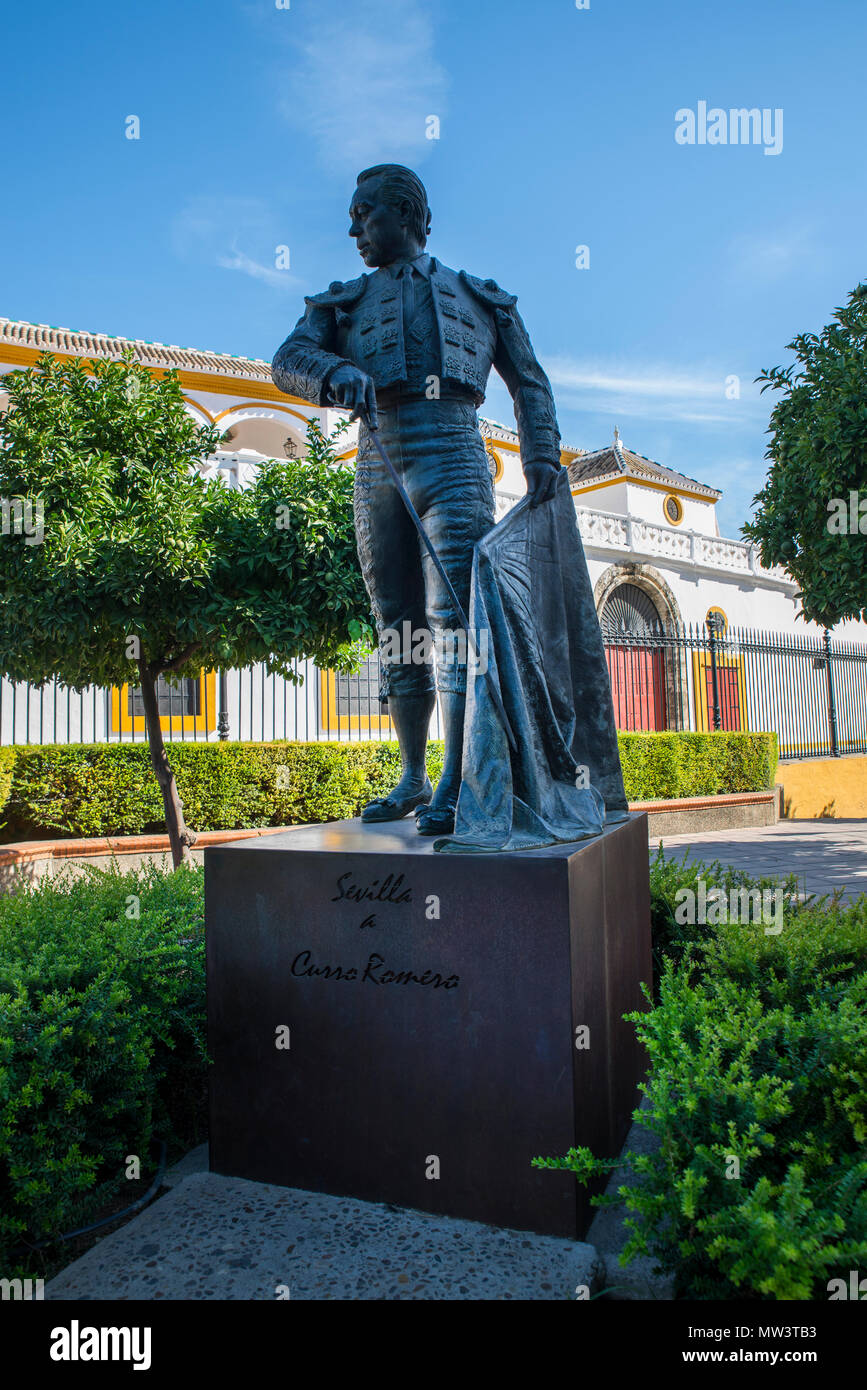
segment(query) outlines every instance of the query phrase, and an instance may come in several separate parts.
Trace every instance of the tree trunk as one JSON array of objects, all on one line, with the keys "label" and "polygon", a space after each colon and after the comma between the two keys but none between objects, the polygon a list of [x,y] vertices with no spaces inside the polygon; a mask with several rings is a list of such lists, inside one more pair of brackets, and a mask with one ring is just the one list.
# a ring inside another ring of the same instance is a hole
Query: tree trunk
[{"label": "tree trunk", "polygon": [[140,673],[142,695],[151,762],[161,791],[174,868],[178,868],[180,863],[191,863],[190,847],[195,843],[196,837],[186,826],[183,814],[183,805],[179,797],[174,774],[168,760],[160,722],[156,689],[157,675],[141,657],[138,662]]}]

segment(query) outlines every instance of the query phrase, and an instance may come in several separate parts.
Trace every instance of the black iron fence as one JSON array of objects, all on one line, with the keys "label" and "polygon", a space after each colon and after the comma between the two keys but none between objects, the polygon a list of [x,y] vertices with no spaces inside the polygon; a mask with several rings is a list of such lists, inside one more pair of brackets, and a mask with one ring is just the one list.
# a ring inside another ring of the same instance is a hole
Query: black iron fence
[{"label": "black iron fence", "polygon": [[[617,727],[623,730],[774,730],[778,736],[783,760],[867,751],[867,647],[833,638],[698,626],[666,629],[649,627],[643,632],[606,630],[604,635]],[[267,675],[262,667],[203,674],[198,680],[162,685],[157,693],[166,741],[301,739],[350,741],[394,738],[393,726],[379,698],[379,660],[375,654],[355,677],[317,670],[311,663],[295,663],[295,681]],[[53,682],[39,688],[0,679],[0,744],[143,742],[146,737],[140,699],[135,689],[72,691]],[[437,714],[431,733],[440,733]]]},{"label": "black iron fence", "polygon": [[695,627],[650,630],[642,634],[608,632],[604,633],[617,727],[626,730],[769,730],[777,732],[782,760],[867,752],[867,647],[831,638],[727,628]]}]

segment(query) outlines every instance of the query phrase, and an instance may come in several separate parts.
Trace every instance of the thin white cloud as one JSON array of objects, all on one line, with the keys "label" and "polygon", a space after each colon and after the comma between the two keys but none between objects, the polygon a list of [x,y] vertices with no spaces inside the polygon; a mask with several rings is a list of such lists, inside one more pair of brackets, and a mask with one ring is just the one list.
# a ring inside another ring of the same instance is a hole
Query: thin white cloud
[{"label": "thin white cloud", "polygon": [[806,264],[815,267],[817,249],[812,231],[803,225],[792,229],[778,229],[768,233],[748,233],[735,237],[728,246],[729,272],[731,279],[753,285],[756,281],[765,283],[778,281],[800,269]]},{"label": "thin white cloud", "polygon": [[754,421],[764,412],[757,390],[750,379],[739,378],[739,398],[729,399],[726,394],[727,380],[733,373],[720,371],[716,375],[708,366],[694,372],[668,366],[611,368],[562,356],[554,356],[543,361],[560,405],[585,412],[648,419],[710,424],[741,424]]},{"label": "thin white cloud", "polygon": [[355,0],[333,0],[326,16],[318,8],[304,37],[293,41],[298,60],[285,70],[280,108],[288,120],[314,138],[322,163],[335,171],[353,173],[372,163],[418,161],[430,152],[433,142],[425,135],[428,116],[444,117],[448,82],[446,73],[435,57],[434,28],[430,14],[419,0],[372,0],[362,6]]},{"label": "thin white cloud", "polygon": [[721,396],[724,388],[724,378],[700,377],[686,373],[665,370],[649,372],[617,373],[608,371],[564,357],[546,358],[546,370],[553,384],[573,388],[647,396],[686,397],[708,396],[715,393]]},{"label": "thin white cloud", "polygon": [[260,280],[279,290],[295,289],[299,284],[299,279],[286,271],[262,264],[233,247],[232,255],[219,255],[216,263],[224,269],[235,270]]},{"label": "thin white cloud", "polygon": [[[284,227],[281,231],[268,204],[263,200],[254,198],[202,196],[190,200],[174,219],[171,228],[171,242],[176,255],[184,261],[216,266],[245,274],[281,291],[298,288],[303,282],[288,270],[277,267],[278,248],[288,246],[291,259],[291,246]],[[265,256],[273,257],[269,264]]]}]

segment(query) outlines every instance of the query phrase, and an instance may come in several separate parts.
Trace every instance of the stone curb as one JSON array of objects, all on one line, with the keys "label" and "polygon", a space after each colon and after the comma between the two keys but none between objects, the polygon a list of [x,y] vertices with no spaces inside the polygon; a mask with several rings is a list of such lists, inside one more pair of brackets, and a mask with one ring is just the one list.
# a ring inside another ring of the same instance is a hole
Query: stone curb
[{"label": "stone curb", "polygon": [[[64,838],[16,842],[0,847],[0,870],[45,860],[160,853],[170,853],[169,837],[164,834],[79,838]],[[678,812],[719,811],[738,806],[764,806],[773,803],[776,795],[775,791],[765,791],[663,801],[630,802],[629,809],[634,812],[647,812],[650,816]],[[289,826],[198,832],[194,849],[199,851],[211,846],[280,833],[298,827]]]},{"label": "stone curb", "polygon": [[[59,859],[170,852],[170,843],[168,835],[151,834],[134,836],[102,837],[16,842],[0,848],[0,869],[46,859]],[[203,849],[209,846],[268,835],[281,833],[288,827],[264,827],[262,828],[201,832],[197,833],[195,849]]]},{"label": "stone curb", "polygon": [[605,1270],[593,1245],[442,1217],[396,1207],[220,1176],[209,1172],[191,1172],[125,1226],[108,1236],[45,1285],[46,1300],[257,1300],[574,1301],[579,1285],[593,1294],[601,1288]]}]

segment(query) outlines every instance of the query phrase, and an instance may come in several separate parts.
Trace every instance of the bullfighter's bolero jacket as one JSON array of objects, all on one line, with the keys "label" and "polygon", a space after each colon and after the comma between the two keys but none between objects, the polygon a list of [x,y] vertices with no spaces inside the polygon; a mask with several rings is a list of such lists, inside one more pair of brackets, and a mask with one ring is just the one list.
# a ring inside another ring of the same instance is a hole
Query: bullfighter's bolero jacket
[{"label": "bullfighter's bolero jacket", "polygon": [[[430,257],[430,279],[439,343],[442,389],[467,393],[478,407],[484,401],[487,379],[493,365],[512,395],[524,463],[543,461],[560,466],[560,440],[552,391],[547,376],[535,357],[527,331],[516,308],[516,297],[502,290],[493,279],[482,280],[463,271],[456,272]],[[325,292],[306,298],[306,312],[273,357],[272,378],[281,391],[319,405],[328,405],[328,378],[335,369],[348,361],[371,376],[378,393],[405,382],[407,374],[400,280],[381,269],[346,283],[334,281]]]}]

